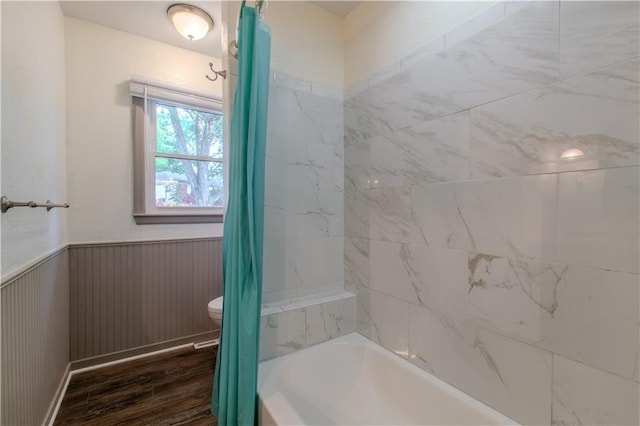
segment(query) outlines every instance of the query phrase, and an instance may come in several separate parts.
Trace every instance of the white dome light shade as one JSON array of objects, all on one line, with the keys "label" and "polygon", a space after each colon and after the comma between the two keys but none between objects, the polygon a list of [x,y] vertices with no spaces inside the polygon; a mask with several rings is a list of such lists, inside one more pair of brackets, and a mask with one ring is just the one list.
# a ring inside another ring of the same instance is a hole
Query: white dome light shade
[{"label": "white dome light shade", "polygon": [[213,19],[204,11],[197,7],[185,4],[175,4],[168,8],[167,13],[177,31],[183,36],[190,40],[197,40],[201,39],[210,31],[213,26]]}]

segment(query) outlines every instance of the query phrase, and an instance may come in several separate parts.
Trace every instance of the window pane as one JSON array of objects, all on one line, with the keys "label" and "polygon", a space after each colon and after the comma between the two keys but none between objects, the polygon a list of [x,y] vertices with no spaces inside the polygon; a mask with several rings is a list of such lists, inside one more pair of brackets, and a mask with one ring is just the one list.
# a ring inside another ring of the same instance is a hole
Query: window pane
[{"label": "window pane", "polygon": [[187,155],[210,156],[214,158],[222,158],[223,150],[223,120],[221,115],[185,108],[161,104],[157,103],[156,108],[156,151],[163,153],[177,153]]},{"label": "window pane", "polygon": [[222,163],[176,159],[156,157],[155,162],[155,193],[156,207],[223,207],[224,198],[223,189],[223,167]]}]

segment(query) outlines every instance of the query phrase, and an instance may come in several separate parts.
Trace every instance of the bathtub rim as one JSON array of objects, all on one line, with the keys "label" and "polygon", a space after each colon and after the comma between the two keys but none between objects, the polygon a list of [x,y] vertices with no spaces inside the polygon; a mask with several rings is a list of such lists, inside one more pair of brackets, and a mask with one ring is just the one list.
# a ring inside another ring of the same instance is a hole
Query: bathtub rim
[{"label": "bathtub rim", "polygon": [[[495,419],[499,424],[508,425],[521,425],[513,419],[456,387],[448,383],[431,372],[422,369],[400,355],[378,344],[356,331],[327,341],[303,348],[297,351],[259,362],[258,385],[257,393],[259,425],[297,425],[304,424],[302,419],[286,400],[278,395],[271,395],[266,405],[260,390],[263,383],[263,368],[275,369],[290,359],[294,359],[320,349],[317,348],[339,345],[350,345],[363,346],[376,352],[391,362],[408,371],[421,377],[439,390],[455,396],[461,403],[466,404]],[[267,419],[267,423],[262,422]]]}]

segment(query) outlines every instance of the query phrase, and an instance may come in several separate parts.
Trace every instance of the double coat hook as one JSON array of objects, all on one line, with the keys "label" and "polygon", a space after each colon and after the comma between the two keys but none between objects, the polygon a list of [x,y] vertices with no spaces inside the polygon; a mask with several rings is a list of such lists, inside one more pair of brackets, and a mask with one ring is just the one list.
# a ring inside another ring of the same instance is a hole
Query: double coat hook
[{"label": "double coat hook", "polygon": [[205,77],[211,81],[217,81],[219,77],[223,77],[221,78],[225,79],[227,78],[227,71],[225,70],[216,71],[213,67],[213,63],[209,63],[210,70],[214,73],[214,77],[213,78],[208,75]]}]

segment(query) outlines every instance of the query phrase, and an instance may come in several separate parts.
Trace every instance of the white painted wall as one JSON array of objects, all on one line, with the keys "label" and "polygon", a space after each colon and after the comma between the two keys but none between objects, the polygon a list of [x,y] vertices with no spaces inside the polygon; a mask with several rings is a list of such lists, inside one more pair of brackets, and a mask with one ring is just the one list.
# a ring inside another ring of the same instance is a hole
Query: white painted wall
[{"label": "white painted wall", "polygon": [[477,1],[473,2],[453,1],[364,1],[344,18],[344,87],[348,88],[382,68],[389,65],[435,38],[469,19],[483,10],[496,3],[492,1]]},{"label": "white painted wall", "polygon": [[205,78],[211,61],[218,70],[221,64],[218,59],[67,16],[65,20],[66,32],[68,166],[69,198],[71,202],[69,236],[70,242],[121,241],[148,239],[203,237],[222,234],[222,224],[136,225],[132,215],[132,150],[131,99],[129,95],[129,80],[133,74],[210,92],[218,96],[222,95],[222,82],[211,82]]},{"label": "white painted wall", "polygon": [[[271,67],[303,80],[341,90],[343,86],[343,72],[344,54],[342,18],[336,16],[306,1],[270,1],[269,6],[264,15],[265,22],[270,25],[272,33],[272,50]],[[231,22],[235,20],[233,15]]]},{"label": "white painted wall", "polygon": [[[65,91],[64,20],[58,2],[2,2],[2,129],[1,192],[13,200],[43,202],[48,199],[57,202],[67,201],[65,137]],[[2,215],[1,224],[2,277],[7,276],[47,253],[66,243],[68,210],[56,209],[48,212],[43,208],[16,208]]]}]

